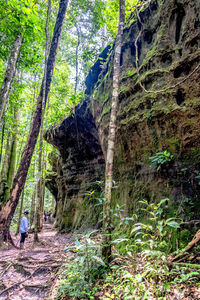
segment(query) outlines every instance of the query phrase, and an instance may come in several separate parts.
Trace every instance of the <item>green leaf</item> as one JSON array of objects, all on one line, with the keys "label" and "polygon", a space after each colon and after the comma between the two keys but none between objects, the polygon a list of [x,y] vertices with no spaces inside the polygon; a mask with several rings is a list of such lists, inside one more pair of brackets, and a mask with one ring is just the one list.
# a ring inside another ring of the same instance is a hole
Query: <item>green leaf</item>
[{"label": "green leaf", "polygon": [[180,228],[179,224],[175,221],[168,221],[170,222],[166,222],[166,226],[167,225],[174,228]]}]

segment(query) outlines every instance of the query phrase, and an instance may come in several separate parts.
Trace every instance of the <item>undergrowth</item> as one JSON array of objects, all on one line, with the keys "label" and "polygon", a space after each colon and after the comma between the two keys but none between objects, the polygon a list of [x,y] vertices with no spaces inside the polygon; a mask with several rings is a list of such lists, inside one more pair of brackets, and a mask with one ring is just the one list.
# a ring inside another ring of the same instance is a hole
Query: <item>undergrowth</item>
[{"label": "undergrowth", "polygon": [[64,265],[60,280],[57,287],[57,299],[100,299],[104,300],[115,299],[122,299],[126,300],[131,299],[171,299],[176,296],[179,300],[189,295],[193,299],[198,299],[194,292],[189,291],[191,286],[194,287],[200,285],[200,274],[199,269],[187,264],[174,264],[170,263],[169,254],[172,250],[171,239],[179,227],[179,220],[173,218],[165,219],[163,206],[168,199],[162,199],[159,204],[149,203],[144,200],[139,202],[143,221],[138,222],[136,214],[130,218],[123,217],[123,211],[120,207],[116,207],[112,212],[113,217],[113,225],[115,229],[113,233],[112,248],[113,258],[110,266],[106,265],[101,256],[101,232],[97,231],[88,232],[86,235],[78,236],[76,242],[70,247],[68,247],[64,250],[74,252],[69,262]]}]

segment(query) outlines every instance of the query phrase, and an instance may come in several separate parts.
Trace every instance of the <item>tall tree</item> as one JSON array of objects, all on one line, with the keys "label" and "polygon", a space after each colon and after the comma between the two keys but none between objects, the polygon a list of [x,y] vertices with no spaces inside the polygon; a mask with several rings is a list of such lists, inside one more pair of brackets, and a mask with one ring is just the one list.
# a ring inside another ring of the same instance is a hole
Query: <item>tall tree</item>
[{"label": "tall tree", "polygon": [[120,64],[121,47],[122,43],[122,37],[125,19],[125,0],[120,0],[120,9],[119,20],[118,33],[116,38],[114,55],[113,70],[112,96],[112,107],[110,117],[109,129],[107,149],[106,165],[105,176],[105,201],[103,211],[103,221],[104,237],[102,253],[103,256],[108,263],[111,259],[111,235],[112,231],[111,226],[111,200],[112,196],[113,174],[113,162],[115,146],[115,141],[117,110],[118,104],[119,86]]},{"label": "tall tree", "polygon": [[11,153],[12,143],[12,137],[11,133],[8,133],[7,138],[7,142],[5,152],[5,154],[2,167],[0,179],[1,179],[0,184],[0,208],[5,204],[4,199],[6,191],[7,187],[8,189],[7,182],[8,173],[10,162]]},{"label": "tall tree", "polygon": [[18,33],[14,42],[13,45],[8,62],[6,71],[3,83],[0,90],[0,122],[2,119],[5,107],[8,101],[10,89],[11,89],[11,85],[13,81],[16,69],[16,65],[18,56],[19,54],[20,48],[22,44],[22,37],[21,33]]},{"label": "tall tree", "polygon": [[4,195],[4,203],[6,203],[9,197],[10,193],[10,189],[11,189],[15,173],[16,166],[17,148],[17,139],[18,135],[17,128],[19,124],[21,111],[20,110],[20,109],[15,107],[13,108],[14,112],[14,118],[15,128],[12,134],[11,139],[11,146],[10,153],[9,166],[7,176],[7,188]]},{"label": "tall tree", "polygon": [[46,37],[45,57],[44,74],[44,84],[43,89],[44,87],[43,96],[43,103],[41,121],[40,134],[39,147],[39,151],[38,170],[39,176],[37,190],[37,203],[35,223],[34,234],[34,242],[38,242],[39,241],[38,234],[39,229],[40,231],[41,225],[41,221],[40,223],[41,218],[43,197],[43,170],[42,166],[43,150],[43,135],[44,115],[45,108],[44,106],[45,92],[47,68],[47,62],[49,47],[49,37],[50,27],[51,7],[51,0],[48,0],[48,5],[46,23],[45,29]]},{"label": "tall tree", "polygon": [[36,207],[35,203],[36,204],[35,202],[37,189],[37,183],[35,181],[35,171],[36,163],[34,160],[33,167],[33,179],[34,177],[33,190],[31,199],[31,203],[30,218],[30,228],[31,228],[34,222],[35,216]]},{"label": "tall tree", "polygon": [[35,146],[39,133],[41,124],[42,110],[43,105],[44,83],[46,83],[45,86],[44,109],[46,103],[47,97],[49,92],[57,53],[62,29],[66,11],[68,3],[68,0],[60,0],[60,3],[53,36],[52,40],[49,54],[47,62],[47,69],[46,78],[43,78],[39,95],[37,101],[37,103],[30,130],[28,138],[23,152],[17,173],[14,179],[13,185],[11,190],[10,197],[6,204],[2,209],[0,213],[0,241],[12,240],[9,231],[9,227],[19,200],[20,195],[24,187],[28,171],[33,153]]}]

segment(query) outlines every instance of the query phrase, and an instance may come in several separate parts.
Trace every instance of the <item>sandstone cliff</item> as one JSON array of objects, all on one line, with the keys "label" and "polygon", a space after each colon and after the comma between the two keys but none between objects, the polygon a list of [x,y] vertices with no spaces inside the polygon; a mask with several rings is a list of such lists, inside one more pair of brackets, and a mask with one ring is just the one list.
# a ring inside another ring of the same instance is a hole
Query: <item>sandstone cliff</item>
[{"label": "sandstone cliff", "polygon": [[[169,206],[173,210],[175,206],[180,212],[180,216],[184,215],[189,218],[198,217],[199,211],[200,188],[198,175],[200,171],[200,55],[200,0],[152,0],[148,6],[141,8],[139,15],[133,13],[124,30],[121,63],[120,88],[115,158],[115,177],[118,187],[113,193],[114,200],[124,207],[125,213],[129,214],[133,213],[137,201],[144,198],[150,201],[170,197]],[[95,205],[95,200],[88,196],[93,188],[98,180],[104,180],[104,160],[107,142],[109,117],[111,106],[112,67],[113,53],[108,47],[101,56],[106,60],[103,67],[97,62],[91,70],[86,80],[87,94],[85,101],[76,107],[75,112],[58,126],[46,132],[46,140],[57,148],[60,152],[52,156],[53,175],[49,175],[47,185],[54,195],[58,203],[57,218],[57,224],[61,229],[79,226],[83,223],[95,224],[99,219],[99,211]],[[174,159],[158,171],[150,166],[149,157],[165,150],[174,155]]]}]

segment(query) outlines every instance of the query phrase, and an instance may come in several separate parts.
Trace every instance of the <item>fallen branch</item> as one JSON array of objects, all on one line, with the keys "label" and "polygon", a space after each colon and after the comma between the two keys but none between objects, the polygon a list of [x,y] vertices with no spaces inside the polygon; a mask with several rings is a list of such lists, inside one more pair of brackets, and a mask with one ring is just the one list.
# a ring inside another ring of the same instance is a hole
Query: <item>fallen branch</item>
[{"label": "fallen branch", "polygon": [[184,252],[188,252],[190,250],[195,246],[197,245],[200,240],[200,230],[198,230],[191,242],[186,246]]},{"label": "fallen branch", "polygon": [[181,261],[183,256],[185,256],[185,253],[188,252],[195,246],[199,243],[200,239],[200,229],[199,229],[190,243],[188,243],[188,244],[182,252],[183,253],[179,254],[171,260],[172,262],[177,260],[178,258],[180,262]]}]

